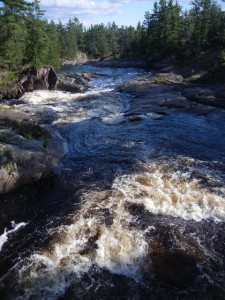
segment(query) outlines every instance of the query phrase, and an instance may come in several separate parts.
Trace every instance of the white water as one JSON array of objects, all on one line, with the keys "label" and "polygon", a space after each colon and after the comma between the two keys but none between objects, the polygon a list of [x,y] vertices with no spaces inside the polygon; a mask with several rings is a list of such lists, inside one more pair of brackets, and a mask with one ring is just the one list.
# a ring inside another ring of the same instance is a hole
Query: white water
[{"label": "white water", "polygon": [[[128,208],[131,204],[140,205],[147,211],[155,215],[159,215],[177,217],[198,222],[209,219],[215,222],[225,222],[225,190],[219,183],[222,177],[216,162],[204,162],[185,157],[179,156],[173,159],[158,157],[157,161],[151,160],[138,164],[133,172],[125,175],[117,174],[109,190],[100,190],[93,186],[81,195],[82,203],[80,210],[71,213],[70,225],[65,225],[49,230],[48,234],[57,238],[48,248],[35,253],[27,259],[19,263],[11,270],[16,288],[23,291],[23,295],[15,298],[19,300],[34,299],[57,299],[64,294],[68,287],[81,281],[83,275],[90,272],[92,267],[109,270],[111,273],[124,275],[132,278],[137,282],[141,282],[143,270],[151,264],[149,253],[150,244],[146,241],[146,233],[156,229],[152,225],[144,230],[129,226],[131,222],[135,224],[135,217],[131,215]],[[111,89],[102,89],[75,95],[61,92],[38,91],[24,96],[23,98],[35,112],[39,110],[43,112],[57,112],[57,118],[53,124],[75,123],[98,117],[105,123],[111,125],[119,124],[124,121],[123,108],[120,103],[120,99],[110,98],[107,94],[101,95],[101,92],[107,92]],[[125,149],[129,151],[138,141],[132,141],[124,139]],[[157,120],[160,116],[150,112],[147,116]],[[3,243],[7,236],[8,232],[2,235]],[[98,100],[104,95],[104,103]],[[107,224],[107,218],[112,220]],[[84,105],[86,100],[89,105]],[[87,101],[84,97],[89,97]]]},{"label": "white water", "polygon": [[[23,101],[27,103],[27,104],[20,106],[20,109],[25,110],[29,110],[30,112],[37,113],[37,112],[42,115],[51,115],[56,117],[56,119],[53,123],[53,125],[58,124],[62,124],[82,122],[82,121],[100,117],[102,121],[108,124],[116,124],[120,122],[122,117],[120,115],[122,109],[119,97],[113,102],[111,98],[106,96],[108,92],[113,90],[110,88],[100,88],[91,90],[84,93],[73,94],[64,92],[56,91],[35,91],[31,93],[27,93],[20,99]],[[105,105],[103,106],[101,102],[101,98],[103,93],[105,98]],[[87,97],[88,99],[88,107],[84,105]]]},{"label": "white water", "polygon": [[[185,158],[179,158],[175,161],[158,163],[150,162],[140,165],[138,173],[130,175],[118,176],[115,180],[111,189],[103,191],[94,191],[83,194],[83,204],[79,212],[75,213],[70,226],[61,226],[49,232],[49,234],[56,234],[58,238],[56,243],[52,244],[50,250],[35,253],[17,273],[19,285],[27,291],[21,299],[29,299],[36,294],[41,299],[56,299],[63,294],[68,286],[75,282],[79,282],[84,274],[94,265],[108,270],[112,273],[126,275],[137,281],[141,280],[141,272],[146,266],[146,258],[148,254],[148,245],[145,239],[146,232],[155,229],[151,226],[144,231],[128,227],[134,217],[129,212],[127,208],[131,203],[144,205],[145,209],[152,213],[184,218],[190,220],[200,221],[204,219],[211,219],[215,221],[225,221],[225,190],[221,189],[219,194],[215,191],[210,191],[201,186],[200,180],[192,177],[196,172],[215,182],[216,177],[211,178],[212,173],[210,167],[200,168],[198,162]],[[190,167],[184,171],[173,171],[173,165],[185,163]],[[96,240],[97,249],[84,252],[92,239],[91,246]],[[105,223],[105,209],[112,219],[112,225]]]},{"label": "white water", "polygon": [[0,237],[0,250],[1,252],[3,245],[8,241],[8,237],[11,233],[12,234],[21,228],[25,227],[28,224],[24,222],[23,222],[16,224],[15,223],[13,220],[11,223],[11,227],[12,225],[13,229],[7,231],[7,228],[5,228],[4,232]]},{"label": "white water", "polygon": [[[222,188],[210,190],[210,183],[217,181],[216,174],[210,169],[210,165],[205,167],[193,166],[194,160],[186,158],[180,158],[169,163],[165,162],[161,164],[159,162],[140,165],[140,170],[144,170],[136,174],[126,175],[116,179],[114,183],[114,187],[123,193],[125,198],[131,203],[144,205],[144,208],[155,215],[166,215],[176,217],[181,217],[187,220],[201,221],[205,219],[210,219],[216,222],[225,221],[225,188]],[[201,178],[205,178],[208,182],[209,188],[201,186]],[[189,168],[182,172],[182,161]],[[180,165],[179,170],[173,170],[175,165]],[[197,177],[193,176],[197,173]]]}]

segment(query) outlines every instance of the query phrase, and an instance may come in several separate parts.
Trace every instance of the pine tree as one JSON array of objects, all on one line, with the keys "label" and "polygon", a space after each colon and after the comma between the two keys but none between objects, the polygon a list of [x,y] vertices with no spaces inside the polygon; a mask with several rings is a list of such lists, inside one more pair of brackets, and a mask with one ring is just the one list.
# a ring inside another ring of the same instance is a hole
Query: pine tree
[{"label": "pine tree", "polygon": [[24,18],[30,6],[30,3],[22,0],[8,0],[6,1],[0,1],[0,17],[1,23],[0,46],[0,62],[3,66],[7,66],[10,69],[16,69],[22,63],[25,51],[25,41],[27,33],[24,21]]},{"label": "pine tree", "polygon": [[47,34],[47,28],[48,24],[46,20],[43,20],[44,11],[40,10],[40,0],[33,0],[26,22],[28,33],[26,44],[26,62],[31,65],[37,67],[41,66],[47,63],[48,59],[48,54],[49,42]]},{"label": "pine tree", "polygon": [[61,65],[60,58],[60,51],[59,42],[60,42],[59,38],[59,34],[57,26],[52,20],[47,26],[47,30],[48,44],[48,48],[47,63],[52,66],[53,66],[57,69],[59,69]]}]

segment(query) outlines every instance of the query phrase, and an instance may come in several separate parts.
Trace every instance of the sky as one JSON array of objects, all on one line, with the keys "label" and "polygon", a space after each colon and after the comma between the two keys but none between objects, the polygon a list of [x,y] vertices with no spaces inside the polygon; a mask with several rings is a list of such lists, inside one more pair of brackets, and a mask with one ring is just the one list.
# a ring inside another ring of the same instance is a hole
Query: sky
[{"label": "sky", "polygon": [[[40,4],[42,8],[46,11],[45,15],[49,20],[53,20],[57,22],[60,20],[65,23],[70,19],[77,17],[84,25],[84,26],[88,27],[92,24],[97,24],[102,23],[106,24],[109,22],[115,21],[117,25],[122,26],[120,25],[130,26],[128,25],[136,26],[139,21],[143,21],[145,12],[152,10],[155,0],[41,0]],[[180,0],[179,2],[181,6],[185,9],[189,7],[190,0]],[[218,0],[218,2],[224,9],[225,5],[222,1]]]}]

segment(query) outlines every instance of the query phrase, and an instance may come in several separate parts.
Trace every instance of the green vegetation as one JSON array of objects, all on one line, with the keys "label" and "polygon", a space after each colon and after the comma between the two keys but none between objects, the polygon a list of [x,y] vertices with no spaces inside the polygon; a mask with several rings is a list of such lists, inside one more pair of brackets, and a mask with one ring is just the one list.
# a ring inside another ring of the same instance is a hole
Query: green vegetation
[{"label": "green vegetation", "polygon": [[16,81],[18,78],[18,73],[16,72],[10,72],[6,73],[4,76],[3,74],[0,80],[0,86],[4,86],[13,81]]},{"label": "green vegetation", "polygon": [[46,141],[51,138],[50,134],[42,128],[40,126],[26,122],[24,122],[13,120],[6,118],[2,120],[1,119],[0,125],[3,126],[11,127],[13,131],[27,139],[33,140],[34,139],[40,139],[44,138]]},{"label": "green vegetation", "polygon": [[212,48],[217,48],[218,52],[221,52],[220,60],[224,60],[225,34],[225,15],[220,6],[213,0],[195,0],[191,1],[191,10],[183,12],[180,5],[172,0],[160,0],[158,3],[156,2],[152,13],[148,12],[145,14],[144,27],[145,39],[144,54],[151,60],[159,59],[167,55],[172,55],[181,59],[197,59],[202,52]]},{"label": "green vegetation", "polygon": [[16,164],[14,162],[13,155],[12,151],[4,146],[3,146],[1,147],[0,148],[0,169],[1,167],[5,168],[8,172],[14,172],[16,169]]},{"label": "green vegetation", "polygon": [[[145,14],[143,24],[139,23],[136,27],[130,26],[123,26],[119,27],[114,23],[94,25],[87,29],[83,25],[76,17],[70,20],[66,24],[50,22],[45,19],[44,12],[40,8],[40,0],[27,1],[23,0],[5,0],[0,2],[0,66],[12,71],[18,70],[22,66],[33,66],[38,67],[46,65],[52,65],[59,69],[61,58],[72,60],[76,58],[78,51],[86,52],[90,57],[102,57],[111,56],[115,58],[125,58],[137,56],[145,57],[149,60],[161,59],[166,56],[170,55],[182,60],[197,58],[204,49],[217,48],[218,54],[217,61],[218,65],[225,65],[225,15],[220,6],[213,0],[192,0],[190,11],[183,11],[179,3],[172,0],[160,0],[154,4],[153,11]],[[7,83],[17,75],[13,72],[2,79],[3,84]]]}]

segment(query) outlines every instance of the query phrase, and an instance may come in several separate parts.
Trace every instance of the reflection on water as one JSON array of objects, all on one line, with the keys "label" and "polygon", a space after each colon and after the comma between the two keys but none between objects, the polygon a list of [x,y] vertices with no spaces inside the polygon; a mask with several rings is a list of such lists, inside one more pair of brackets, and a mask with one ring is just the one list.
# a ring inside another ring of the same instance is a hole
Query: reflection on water
[{"label": "reflection on water", "polygon": [[[131,96],[115,92],[113,88],[124,81],[141,74],[142,70],[100,68],[88,66],[67,69],[67,72],[82,71],[95,72],[101,75],[92,82],[92,88],[84,94],[39,91],[25,95],[23,100],[29,102],[29,106],[21,105],[19,109],[25,109],[41,116],[56,127],[68,142],[70,155],[65,159],[62,176],[43,190],[35,191],[31,188],[28,193],[23,189],[9,196],[2,197],[2,235],[7,224],[14,218],[17,223],[30,221],[25,227],[8,235],[0,253],[1,281],[1,298],[18,299],[144,299],[151,297],[153,299],[201,299],[223,299],[225,286],[224,251],[225,190],[224,185],[225,174],[224,161],[225,157],[224,122],[225,112],[221,110],[213,110],[209,115],[202,116],[180,110],[168,112],[162,115],[151,112],[146,101],[144,111],[140,108],[141,114],[132,111]],[[9,209],[14,204],[14,210]]]}]

